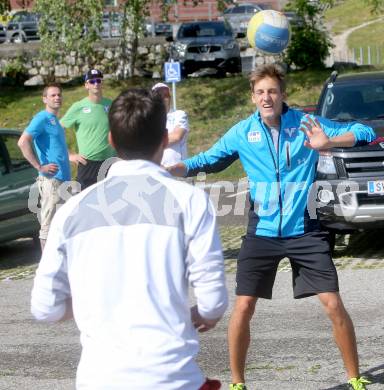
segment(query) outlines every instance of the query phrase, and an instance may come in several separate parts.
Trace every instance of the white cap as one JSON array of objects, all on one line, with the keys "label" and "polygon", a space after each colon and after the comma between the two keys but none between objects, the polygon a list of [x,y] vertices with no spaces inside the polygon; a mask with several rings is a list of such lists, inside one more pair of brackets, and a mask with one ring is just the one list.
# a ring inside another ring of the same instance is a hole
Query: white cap
[{"label": "white cap", "polygon": [[171,89],[166,84],[159,82],[160,83],[156,83],[152,88],[152,91],[154,91],[161,88],[165,88],[169,90]]}]

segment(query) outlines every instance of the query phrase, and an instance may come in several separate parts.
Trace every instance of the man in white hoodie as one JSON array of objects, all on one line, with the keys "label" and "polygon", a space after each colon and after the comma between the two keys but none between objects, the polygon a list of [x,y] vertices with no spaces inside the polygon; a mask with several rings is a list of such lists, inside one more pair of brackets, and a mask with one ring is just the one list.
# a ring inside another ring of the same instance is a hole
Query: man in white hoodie
[{"label": "man in white hoodie", "polygon": [[[218,381],[207,381],[195,360],[199,348],[197,330],[202,332],[213,328],[224,313],[228,303],[225,285],[222,251],[216,225],[214,209],[208,197],[202,190],[173,179],[159,164],[168,141],[166,126],[166,110],[163,100],[151,92],[141,89],[131,89],[121,94],[113,103],[109,113],[110,141],[121,160],[112,165],[105,179],[70,199],[57,213],[52,223],[45,250],[36,274],[32,295],[31,309],[34,316],[41,321],[57,321],[74,317],[81,334],[82,354],[77,373],[76,387],[82,390],[151,390],[156,389],[179,390],[218,389]],[[190,285],[194,290],[197,304],[190,309],[188,289]]]}]

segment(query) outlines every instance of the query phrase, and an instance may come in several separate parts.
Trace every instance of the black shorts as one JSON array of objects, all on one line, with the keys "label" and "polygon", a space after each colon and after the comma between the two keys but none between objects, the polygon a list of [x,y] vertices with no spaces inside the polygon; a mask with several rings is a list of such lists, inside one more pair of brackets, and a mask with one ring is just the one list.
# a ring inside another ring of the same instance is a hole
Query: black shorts
[{"label": "black shorts", "polygon": [[100,168],[104,161],[100,161],[86,160],[88,164],[84,165],[80,163],[78,165],[77,180],[80,184],[81,186],[81,190],[83,190],[92,185],[96,183],[99,171]]},{"label": "black shorts", "polygon": [[331,256],[328,233],[317,231],[300,236],[285,238],[274,238],[258,236],[244,236],[237,263],[236,286],[236,295],[243,295],[271,299],[273,286],[279,262],[286,257],[290,260],[292,271],[293,292],[295,298],[303,298],[323,292],[335,292],[339,291],[337,272]]}]

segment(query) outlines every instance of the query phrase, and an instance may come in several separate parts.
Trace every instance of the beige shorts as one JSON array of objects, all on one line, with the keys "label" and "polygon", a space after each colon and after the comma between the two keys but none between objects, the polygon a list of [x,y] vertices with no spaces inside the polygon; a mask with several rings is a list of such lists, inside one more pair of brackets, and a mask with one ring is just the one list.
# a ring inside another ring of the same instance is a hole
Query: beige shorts
[{"label": "beige shorts", "polygon": [[40,198],[40,231],[39,238],[45,240],[47,239],[49,228],[54,215],[57,210],[64,201],[59,195],[59,187],[63,182],[58,180],[54,178],[47,178],[42,176],[38,176],[37,181]]}]

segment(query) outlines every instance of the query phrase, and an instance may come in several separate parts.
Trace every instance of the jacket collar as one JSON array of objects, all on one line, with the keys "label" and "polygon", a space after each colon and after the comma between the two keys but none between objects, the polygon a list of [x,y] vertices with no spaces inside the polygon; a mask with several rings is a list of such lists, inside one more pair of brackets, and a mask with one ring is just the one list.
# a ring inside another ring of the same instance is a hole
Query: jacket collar
[{"label": "jacket collar", "polygon": [[136,175],[151,174],[159,174],[165,176],[170,176],[170,174],[162,167],[150,161],[138,159],[134,160],[127,160],[117,159],[117,161],[112,164],[108,172],[107,177],[118,176]]}]

